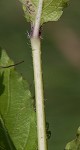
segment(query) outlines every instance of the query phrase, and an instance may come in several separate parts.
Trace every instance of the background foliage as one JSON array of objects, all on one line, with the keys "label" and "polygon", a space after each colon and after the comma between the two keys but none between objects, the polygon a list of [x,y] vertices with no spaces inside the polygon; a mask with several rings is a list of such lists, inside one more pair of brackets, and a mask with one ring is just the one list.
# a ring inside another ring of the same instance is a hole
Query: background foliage
[{"label": "background foliage", "polygon": [[[42,55],[43,59],[43,63],[45,91],[45,100],[47,119],[50,125],[50,129],[52,134],[51,138],[49,141],[49,149],[51,150],[55,149],[56,150],[63,150],[67,142],[73,139],[75,132],[80,124],[80,43],[80,8],[80,1],[78,0],[72,0],[69,7],[65,10],[63,15],[59,21],[53,23],[49,23],[43,26]],[[23,17],[24,15],[21,5],[17,0],[7,0],[7,2],[4,1],[6,0],[0,0],[0,46],[7,50],[8,53],[11,58],[16,62],[21,61],[19,60],[24,60],[25,62],[17,67],[17,68],[21,74],[22,73],[24,77],[25,78],[29,81],[30,87],[33,94],[34,96],[33,77],[32,63],[31,52],[31,48],[29,40],[27,37],[27,31],[29,31],[29,24],[27,24],[25,18]]]}]

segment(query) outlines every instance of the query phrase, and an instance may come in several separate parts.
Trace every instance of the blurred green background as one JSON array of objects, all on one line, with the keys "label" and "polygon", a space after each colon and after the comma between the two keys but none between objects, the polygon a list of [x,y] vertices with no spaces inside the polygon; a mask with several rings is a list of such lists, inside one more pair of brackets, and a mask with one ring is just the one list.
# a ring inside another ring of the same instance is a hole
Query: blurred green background
[{"label": "blurred green background", "polygon": [[[49,150],[61,150],[65,148],[66,143],[74,138],[78,127],[80,124],[80,0],[70,0],[70,6],[64,10],[64,13],[58,22],[53,22],[48,23],[43,26],[42,43],[42,49],[43,71],[44,82],[45,96],[45,101],[47,118],[47,122],[49,122],[49,126],[51,131],[51,137],[49,141]],[[26,23],[20,2],[17,0],[0,0],[0,46],[6,50],[11,58],[13,59],[15,63],[20,61],[22,60],[26,61],[18,66],[17,65],[17,69],[27,80],[30,85],[31,90],[34,96],[33,76],[32,59],[31,52],[31,48],[29,39],[27,37],[27,32],[29,32],[30,28],[30,27],[29,23]]]}]

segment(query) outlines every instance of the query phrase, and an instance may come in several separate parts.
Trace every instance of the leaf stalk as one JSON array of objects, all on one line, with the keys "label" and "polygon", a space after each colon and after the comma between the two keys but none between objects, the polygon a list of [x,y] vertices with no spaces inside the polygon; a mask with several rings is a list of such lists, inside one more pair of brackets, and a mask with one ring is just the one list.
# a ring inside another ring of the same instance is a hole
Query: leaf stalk
[{"label": "leaf stalk", "polygon": [[35,38],[39,36],[39,32],[41,20],[41,16],[42,12],[43,2],[45,0],[39,0],[39,2],[37,12],[35,19],[34,31],[33,32],[33,37],[35,37]]}]

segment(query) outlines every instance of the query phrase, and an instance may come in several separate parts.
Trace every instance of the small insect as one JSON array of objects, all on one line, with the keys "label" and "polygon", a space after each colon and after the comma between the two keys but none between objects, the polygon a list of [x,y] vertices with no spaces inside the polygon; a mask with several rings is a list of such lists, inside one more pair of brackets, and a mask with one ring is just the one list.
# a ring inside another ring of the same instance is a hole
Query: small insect
[{"label": "small insect", "polygon": [[[28,32],[28,36],[30,39],[33,35],[34,27],[31,23],[31,30],[30,35]],[[39,35],[37,35],[41,38],[39,39],[42,39],[41,35],[42,31],[42,26],[40,26],[39,33]]]},{"label": "small insect", "polygon": [[26,7],[27,11],[31,14],[34,12],[35,12],[34,6],[33,5],[31,1],[30,0],[26,0],[24,3],[24,4]]},{"label": "small insect", "polygon": [[51,135],[51,131],[49,129],[49,124],[50,123],[46,122],[46,131],[47,139],[50,139]]},{"label": "small insect", "polygon": [[20,61],[22,62],[19,62],[15,64],[7,66],[0,66],[0,68],[9,68],[20,64],[24,62],[25,61]]}]

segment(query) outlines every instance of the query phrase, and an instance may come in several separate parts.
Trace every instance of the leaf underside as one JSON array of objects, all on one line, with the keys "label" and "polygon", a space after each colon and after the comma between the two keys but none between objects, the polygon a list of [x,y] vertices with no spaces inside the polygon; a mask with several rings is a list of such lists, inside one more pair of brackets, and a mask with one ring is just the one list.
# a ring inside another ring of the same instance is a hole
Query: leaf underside
[{"label": "leaf underside", "polygon": [[[69,0],[44,0],[43,5],[41,20],[41,25],[46,22],[51,21],[57,21],[61,16],[63,12],[63,10],[68,4]],[[20,0],[23,5],[23,9],[25,14],[25,16],[28,22],[32,22],[34,25],[35,19],[35,17],[37,12],[38,4],[39,0]]]},{"label": "leaf underside", "polygon": [[[36,115],[33,106],[33,100],[30,93],[28,84],[27,83],[22,77],[22,76],[17,73],[14,68],[15,67],[10,68],[5,68],[7,69],[0,68],[0,117],[0,148],[2,150],[4,149],[7,150],[6,144],[9,148],[7,149],[9,150],[10,146],[12,146],[11,150],[16,149],[17,150],[37,150],[37,143],[36,124]],[[7,55],[5,51],[4,50],[0,50],[1,57],[0,62],[0,66],[7,66],[13,64],[13,63]],[[5,137],[3,142],[3,138],[1,137]],[[15,149],[13,147],[14,144]]]}]

